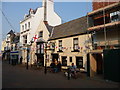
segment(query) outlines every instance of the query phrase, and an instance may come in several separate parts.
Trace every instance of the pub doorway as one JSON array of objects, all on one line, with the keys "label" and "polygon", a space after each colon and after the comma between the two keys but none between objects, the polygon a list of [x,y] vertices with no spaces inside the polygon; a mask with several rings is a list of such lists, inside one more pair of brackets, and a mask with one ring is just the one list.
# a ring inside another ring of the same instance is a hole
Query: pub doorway
[{"label": "pub doorway", "polygon": [[83,68],[83,57],[76,57],[76,64],[77,68]]},{"label": "pub doorway", "polygon": [[103,73],[103,58],[101,53],[95,53],[97,54],[93,54],[93,56],[96,62],[96,74],[98,75],[102,75]]},{"label": "pub doorway", "polygon": [[39,62],[43,67],[44,65],[44,54],[37,54],[37,62]]},{"label": "pub doorway", "polygon": [[58,62],[59,55],[57,54],[51,54],[52,56],[52,61],[55,62],[55,58]]}]

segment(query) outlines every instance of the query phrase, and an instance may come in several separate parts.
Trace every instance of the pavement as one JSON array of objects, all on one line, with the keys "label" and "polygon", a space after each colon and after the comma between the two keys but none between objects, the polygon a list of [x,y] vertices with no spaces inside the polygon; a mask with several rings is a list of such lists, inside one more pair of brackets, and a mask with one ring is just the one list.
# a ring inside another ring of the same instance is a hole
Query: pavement
[{"label": "pavement", "polygon": [[84,74],[80,74],[80,77],[76,79],[72,79],[68,80],[67,77],[65,77],[63,72],[55,73],[46,72],[48,73],[46,74],[44,74],[44,69],[45,68],[36,70],[29,67],[28,71],[24,65],[18,65],[12,66],[11,64],[7,64],[9,63],[5,61],[3,62],[2,63],[2,88],[119,88],[119,86],[120,84],[116,82],[108,81],[102,79],[96,78],[90,78],[88,77]]}]

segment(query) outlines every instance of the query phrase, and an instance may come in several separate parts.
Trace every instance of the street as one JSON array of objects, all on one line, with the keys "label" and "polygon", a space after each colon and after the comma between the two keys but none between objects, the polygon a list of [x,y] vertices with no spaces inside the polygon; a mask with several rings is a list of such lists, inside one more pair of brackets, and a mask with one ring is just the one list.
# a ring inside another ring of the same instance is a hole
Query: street
[{"label": "street", "polygon": [[0,55],[0,90],[2,87],[2,58],[1,60],[2,57]]},{"label": "street", "polygon": [[68,80],[64,75],[63,72],[57,73],[52,73],[48,72],[45,76],[44,71],[45,70],[34,70],[29,68],[27,71],[25,67],[19,65],[13,66],[9,64],[7,64],[9,63],[5,61],[1,64],[3,64],[2,71],[3,71],[2,74],[2,88],[118,88],[119,84],[115,82],[111,82],[103,80],[98,80],[92,79],[86,76],[81,76],[80,78],[76,79],[72,79]]}]

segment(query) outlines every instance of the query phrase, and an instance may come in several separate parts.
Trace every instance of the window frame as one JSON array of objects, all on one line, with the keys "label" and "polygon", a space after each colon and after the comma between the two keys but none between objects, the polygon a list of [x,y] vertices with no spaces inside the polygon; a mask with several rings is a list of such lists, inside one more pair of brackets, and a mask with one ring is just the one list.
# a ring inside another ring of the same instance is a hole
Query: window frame
[{"label": "window frame", "polygon": [[[73,38],[73,49],[74,51],[78,50],[79,42],[78,44],[79,40],[78,38]],[[75,42],[77,39],[77,43]]]},{"label": "window frame", "polygon": [[22,31],[24,31],[24,25],[22,25]]},{"label": "window frame", "polygon": [[23,41],[24,43],[22,44],[27,44],[27,35],[24,35],[23,37]]},{"label": "window frame", "polygon": [[[119,17],[120,19],[120,11],[113,11],[115,12],[111,12],[110,15],[110,20],[111,22],[115,22],[120,20]],[[116,19],[116,17],[117,17],[117,18]]]},{"label": "window frame", "polygon": [[[84,65],[83,62],[83,57],[76,56],[76,66],[79,68],[84,68],[83,65]],[[78,65],[80,66],[77,66],[78,62],[77,61],[79,57],[79,60],[80,58],[79,63],[82,63]]]},{"label": "window frame", "polygon": [[27,28],[27,24],[25,24],[25,31]]},{"label": "window frame", "polygon": [[28,22],[28,28],[30,28],[30,22]]},{"label": "window frame", "polygon": [[57,41],[59,42],[59,51],[62,51],[62,40]]},{"label": "window frame", "polygon": [[43,38],[43,31],[40,31],[39,34],[39,38]]}]

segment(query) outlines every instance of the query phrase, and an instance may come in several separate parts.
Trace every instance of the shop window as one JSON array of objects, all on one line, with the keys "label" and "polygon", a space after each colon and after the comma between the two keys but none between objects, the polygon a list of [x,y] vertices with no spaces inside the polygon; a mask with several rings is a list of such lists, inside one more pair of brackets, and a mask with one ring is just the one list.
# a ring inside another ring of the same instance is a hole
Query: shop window
[{"label": "shop window", "polygon": [[83,57],[76,57],[76,64],[77,68],[83,68]]},{"label": "shop window", "polygon": [[67,66],[67,56],[63,56],[62,59],[62,66]]}]

